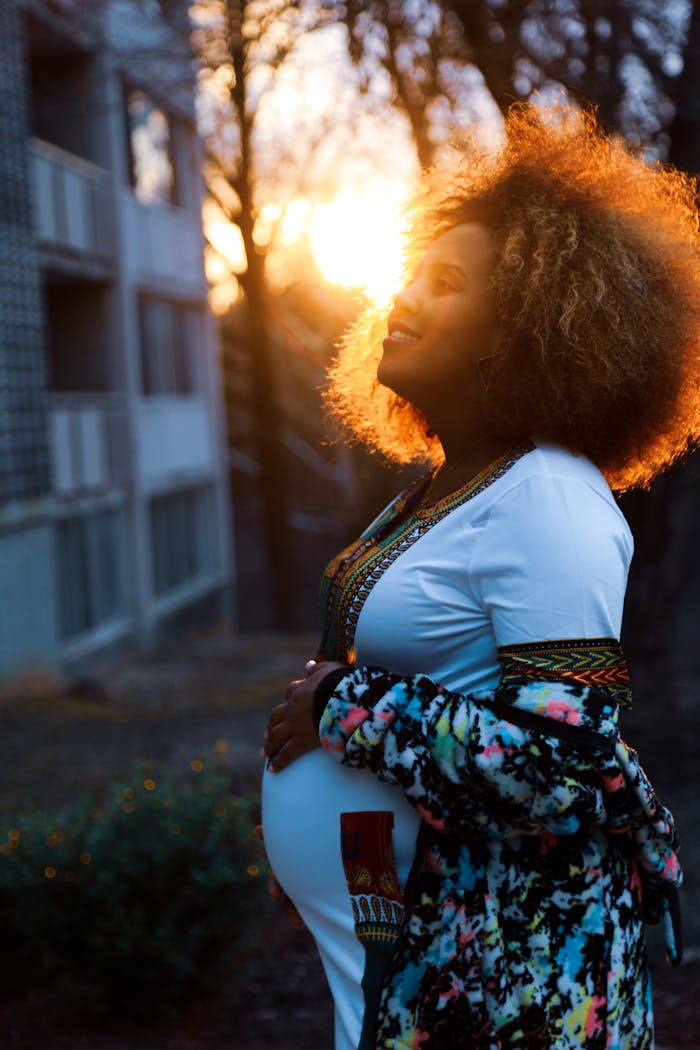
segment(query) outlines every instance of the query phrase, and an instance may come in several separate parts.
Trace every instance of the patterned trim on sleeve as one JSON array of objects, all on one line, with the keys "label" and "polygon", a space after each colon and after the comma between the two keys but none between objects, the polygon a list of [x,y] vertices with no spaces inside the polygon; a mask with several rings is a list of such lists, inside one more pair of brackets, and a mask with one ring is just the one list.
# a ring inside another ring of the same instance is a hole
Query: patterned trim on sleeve
[{"label": "patterned trim on sleeve", "polygon": [[597,688],[606,691],[621,708],[629,708],[631,703],[630,674],[619,641],[610,636],[588,639],[567,639],[505,645],[498,648],[498,656],[502,674],[501,682],[505,685],[528,679],[554,679]]}]

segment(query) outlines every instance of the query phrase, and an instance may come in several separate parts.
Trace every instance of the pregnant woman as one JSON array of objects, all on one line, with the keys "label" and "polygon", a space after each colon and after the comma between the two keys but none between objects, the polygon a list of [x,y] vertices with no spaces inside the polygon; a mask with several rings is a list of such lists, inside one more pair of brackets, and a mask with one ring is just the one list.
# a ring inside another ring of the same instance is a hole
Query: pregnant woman
[{"label": "pregnant woman", "polygon": [[676,887],[681,881],[674,824],[618,730],[618,712],[630,704],[629,674],[619,641],[633,539],[612,493],[647,485],[700,439],[700,241],[692,180],[643,160],[598,130],[593,116],[561,108],[549,113],[518,105],[507,117],[505,146],[497,157],[470,150],[459,167],[434,173],[414,208],[406,282],[386,317],[368,310],[347,334],[331,376],[331,405],[353,434],[400,463],[422,458],[432,464],[325,571],[321,589],[323,628],[319,651],[269,718],[263,786],[263,833],[272,870],[316,940],[335,1002],[335,1049],[508,1050],[650,1050],[653,1022],[643,923],[664,921],[669,961],[680,958]]}]

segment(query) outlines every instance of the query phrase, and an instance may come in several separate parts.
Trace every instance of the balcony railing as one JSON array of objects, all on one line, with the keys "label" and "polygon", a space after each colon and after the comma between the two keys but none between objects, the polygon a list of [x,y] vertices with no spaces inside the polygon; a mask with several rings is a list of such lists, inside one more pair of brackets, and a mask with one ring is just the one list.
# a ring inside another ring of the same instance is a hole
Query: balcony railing
[{"label": "balcony railing", "polygon": [[137,200],[132,189],[126,187],[122,189],[120,214],[123,222],[125,262],[129,280],[134,283],[156,287],[201,299],[206,296],[206,281],[204,276],[202,223],[200,215],[181,208],[162,204],[144,204]]},{"label": "balcony railing", "polygon": [[122,393],[67,393],[51,393],[51,430],[53,489],[55,495],[60,497],[96,494],[121,486],[128,480],[130,469],[128,454],[125,402]]},{"label": "balcony railing", "polygon": [[114,209],[108,173],[102,169],[51,144],[35,139],[32,146],[35,196],[36,233],[41,246],[54,249],[71,256],[106,263],[113,259],[115,242],[113,220]]}]

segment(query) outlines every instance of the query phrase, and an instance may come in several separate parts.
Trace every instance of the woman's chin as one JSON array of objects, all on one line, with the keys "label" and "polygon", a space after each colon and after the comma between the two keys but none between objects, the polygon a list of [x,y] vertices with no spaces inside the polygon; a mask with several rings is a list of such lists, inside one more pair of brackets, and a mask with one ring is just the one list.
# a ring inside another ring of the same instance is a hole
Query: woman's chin
[{"label": "woman's chin", "polygon": [[391,366],[391,362],[387,360],[386,353],[380,360],[377,367],[376,375],[380,384],[390,389],[395,393],[402,397],[406,397],[404,390],[400,388],[405,386],[406,384],[402,382],[401,370]]},{"label": "woman's chin", "polygon": [[410,378],[404,373],[381,360],[377,368],[377,379],[380,384],[390,390],[401,399],[417,408],[421,399],[415,388],[415,382],[411,383]]}]

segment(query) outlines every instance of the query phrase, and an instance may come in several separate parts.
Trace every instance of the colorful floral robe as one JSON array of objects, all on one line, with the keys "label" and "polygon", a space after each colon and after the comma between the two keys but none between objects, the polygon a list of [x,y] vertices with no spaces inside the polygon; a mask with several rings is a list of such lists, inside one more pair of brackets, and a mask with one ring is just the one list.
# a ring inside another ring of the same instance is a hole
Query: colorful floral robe
[{"label": "colorful floral robe", "polygon": [[[501,677],[497,688],[463,695],[448,691],[425,675],[400,676],[380,667],[354,666],[354,634],[363,603],[386,568],[440,519],[503,476],[534,445],[527,440],[430,512],[415,511],[430,475],[417,479],[358,539],[327,566],[320,594],[326,621],[318,657],[348,662],[319,688],[315,715],[322,746],[346,766],[368,768],[380,779],[399,786],[423,819],[403,907],[382,886],[396,886],[395,872],[388,870],[354,901],[357,933],[367,949],[368,971],[380,980],[364,984],[367,1003],[361,1049],[419,1050],[652,1050],[653,1038],[650,983],[645,954],[644,923],[664,922],[669,963],[678,964],[681,953],[677,892],[681,879],[673,817],[657,798],[634,753],[618,736],[618,709],[630,704],[629,672],[617,638],[579,638],[499,646]],[[352,864],[345,865],[352,897]]]},{"label": "colorful floral robe", "polygon": [[[383,983],[374,1046],[394,1050],[570,1050],[649,1050],[653,1045],[650,990],[642,923],[665,920],[669,961],[680,958],[675,891],[681,880],[673,819],[654,794],[634,752],[620,739],[617,726],[618,702],[628,698],[626,667],[616,639],[580,640],[503,647],[498,653],[504,673],[497,689],[464,695],[453,694],[424,676],[401,677],[382,668],[354,667],[338,680],[324,708],[319,728],[322,746],[349,767],[367,767],[382,780],[399,785],[422,817],[416,860],[406,888],[405,913]],[[598,646],[606,668],[597,673],[589,655]]]}]

